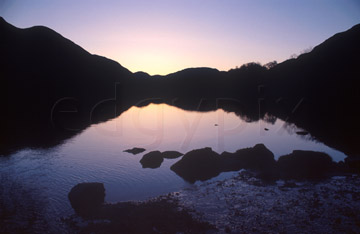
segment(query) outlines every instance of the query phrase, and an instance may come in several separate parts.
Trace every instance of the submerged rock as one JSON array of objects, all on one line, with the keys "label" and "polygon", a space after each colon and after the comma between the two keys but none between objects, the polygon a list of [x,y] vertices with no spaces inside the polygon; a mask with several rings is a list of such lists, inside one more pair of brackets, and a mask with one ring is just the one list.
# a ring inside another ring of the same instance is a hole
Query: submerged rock
[{"label": "submerged rock", "polygon": [[166,152],[162,152],[162,157],[168,159],[174,159],[179,157],[183,155],[182,153],[175,151],[164,151]]},{"label": "submerged rock", "polygon": [[89,217],[95,215],[99,210],[104,202],[105,194],[105,189],[103,183],[80,183],[73,187],[69,193],[68,198],[70,202],[72,207],[78,215],[85,217]]},{"label": "submerged rock", "polygon": [[277,165],[279,173],[282,178],[305,179],[312,179],[321,178],[331,171],[335,164],[332,160],[330,156],[325,153],[321,152],[295,150],[290,154],[282,156],[278,159]]},{"label": "submerged rock", "polygon": [[144,155],[140,161],[140,164],[141,162],[143,168],[159,168],[163,161],[164,160],[161,152],[159,151],[153,151]]},{"label": "submerged rock", "polygon": [[143,148],[139,148],[135,147],[134,148],[125,150],[123,152],[131,153],[135,155],[143,152],[147,150]]},{"label": "submerged rock", "polygon": [[187,153],[178,162],[171,166],[171,170],[187,181],[193,184],[197,179],[202,181],[207,180],[218,175],[221,171],[221,158],[219,154],[215,152],[210,148],[206,146],[206,148],[194,150]]}]

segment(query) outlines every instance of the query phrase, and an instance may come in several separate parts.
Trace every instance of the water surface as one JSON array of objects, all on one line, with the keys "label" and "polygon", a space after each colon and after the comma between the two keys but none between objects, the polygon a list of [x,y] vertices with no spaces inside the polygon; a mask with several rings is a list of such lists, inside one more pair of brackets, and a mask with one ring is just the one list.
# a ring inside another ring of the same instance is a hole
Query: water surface
[{"label": "water surface", "polygon": [[[9,193],[26,193],[33,200],[42,203],[42,211],[51,221],[55,217],[65,216],[73,212],[67,198],[67,194],[74,185],[83,182],[103,182],[106,189],[106,202],[113,202],[135,200],[140,200],[178,190],[190,185],[169,169],[178,159],[165,159],[160,168],[154,169],[143,169],[139,161],[145,153],[155,150],[165,151],[174,150],[185,153],[191,150],[206,147],[210,147],[219,153],[226,151],[233,152],[239,149],[262,143],[273,152],[276,158],[282,155],[290,153],[294,150],[309,150],[326,152],[336,161],[343,160],[346,156],[342,153],[313,140],[310,135],[302,136],[296,134],[299,129],[280,120],[248,122],[241,119],[233,113],[227,113],[222,110],[207,112],[186,111],[166,104],[151,104],[145,107],[132,107],[118,117],[106,122],[91,126],[80,134],[68,140],[62,145],[49,149],[28,149],[22,150],[8,157],[0,158],[0,165],[2,190],[1,199],[8,199]],[[147,150],[143,153],[136,155],[130,154],[122,151],[135,147],[141,147]],[[222,178],[230,173],[224,173],[217,178]]]}]

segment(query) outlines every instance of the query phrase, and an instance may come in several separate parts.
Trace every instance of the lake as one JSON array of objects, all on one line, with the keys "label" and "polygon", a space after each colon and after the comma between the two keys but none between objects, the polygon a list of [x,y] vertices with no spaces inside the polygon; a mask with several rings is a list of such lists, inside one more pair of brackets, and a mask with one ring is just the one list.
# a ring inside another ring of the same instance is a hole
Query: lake
[{"label": "lake", "polygon": [[[327,152],[335,161],[342,161],[346,155],[312,139],[311,135],[299,135],[295,133],[302,130],[291,124],[286,123],[278,119],[271,121],[262,120],[253,122],[246,121],[241,119],[233,113],[229,113],[219,109],[215,111],[205,112],[187,111],[164,104],[151,104],[144,107],[132,107],[114,119],[91,126],[79,134],[56,147],[48,149],[23,149],[7,157],[0,157],[1,187],[1,200],[12,209],[32,210],[31,203],[35,206],[40,215],[44,215],[48,223],[57,222],[57,217],[66,216],[73,213],[67,195],[71,188],[75,185],[82,182],[99,182],[104,183],[106,191],[106,202],[115,202],[133,200],[142,200],[181,189],[192,185],[186,182],[170,170],[170,166],[180,159],[165,159],[160,168],[155,169],[143,168],[139,162],[144,154],[154,150],[164,151],[173,150],[185,153],[195,149],[210,147],[219,154],[224,151],[233,152],[240,148],[252,147],[256,144],[262,143],[278,157],[290,153],[294,150],[307,150]],[[145,148],[146,152],[135,155],[123,151],[135,147]],[[220,174],[215,180],[231,176],[234,172]]]}]

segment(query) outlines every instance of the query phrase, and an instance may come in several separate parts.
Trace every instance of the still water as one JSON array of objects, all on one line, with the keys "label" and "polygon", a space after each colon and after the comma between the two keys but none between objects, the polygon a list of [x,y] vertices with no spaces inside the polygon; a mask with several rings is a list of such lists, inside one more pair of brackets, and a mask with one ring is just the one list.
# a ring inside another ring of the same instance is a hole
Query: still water
[{"label": "still water", "polygon": [[[140,200],[178,190],[190,185],[168,168],[179,159],[166,159],[159,169],[143,169],[139,161],[145,153],[155,150],[165,151],[174,150],[184,153],[199,148],[210,147],[219,153],[226,151],[233,152],[239,149],[253,146],[258,143],[262,143],[273,152],[276,158],[297,149],[327,152],[336,161],[343,160],[346,156],[342,153],[315,141],[309,135],[301,136],[295,132],[301,130],[280,120],[275,120],[271,123],[262,120],[255,122],[247,122],[241,119],[233,113],[227,113],[222,110],[207,112],[199,112],[187,111],[164,104],[151,104],[143,108],[133,107],[121,114],[118,118],[92,126],[63,144],[54,148],[44,150],[32,149],[22,150],[8,157],[0,158],[1,186],[1,199],[16,199],[12,202],[18,204],[17,200],[27,199],[37,203],[41,203],[43,213],[50,217],[59,217],[68,215],[73,212],[67,198],[67,194],[74,185],[83,182],[101,182],[105,184],[107,202],[113,202],[133,200]],[[136,155],[130,154],[122,151],[134,147],[146,148],[146,152]],[[218,177],[225,177],[226,173]]]}]

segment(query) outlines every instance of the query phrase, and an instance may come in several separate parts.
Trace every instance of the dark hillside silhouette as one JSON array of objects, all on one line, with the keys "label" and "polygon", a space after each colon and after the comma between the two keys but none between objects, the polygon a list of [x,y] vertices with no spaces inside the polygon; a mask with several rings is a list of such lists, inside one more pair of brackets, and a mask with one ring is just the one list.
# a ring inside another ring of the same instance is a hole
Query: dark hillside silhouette
[{"label": "dark hillside silhouette", "polygon": [[[289,119],[304,128],[320,140],[351,155],[360,155],[360,151],[356,144],[360,139],[359,135],[360,127],[358,121],[360,117],[360,71],[359,67],[360,61],[360,46],[359,42],[360,36],[360,25],[357,25],[345,32],[336,34],[315,48],[309,53],[304,54],[295,59],[289,60],[282,63],[269,70],[268,78],[266,81],[266,87],[270,92],[273,99],[282,98],[282,104],[295,113]],[[277,116],[289,117],[289,113],[281,113],[275,110]],[[294,108],[302,99],[303,100],[295,112]]]},{"label": "dark hillside silhouette", "polygon": [[[76,114],[65,116],[70,118],[65,127],[74,131],[62,131],[60,135],[64,134],[62,138],[66,138],[90,125],[89,117],[91,111],[95,104],[104,99],[114,97],[115,83],[125,83],[131,73],[116,62],[102,57],[90,54],[83,49],[54,31],[45,27],[38,26],[26,29],[19,29],[10,25],[0,18],[0,42],[1,52],[0,57],[1,97],[1,104],[4,108],[1,117],[1,149],[12,148],[13,144],[25,147],[41,146],[50,140],[49,145],[56,144],[51,136],[55,134],[58,138],[59,132],[54,132],[52,119],[56,120],[57,116],[51,113],[52,108],[57,107],[63,110],[78,110]],[[54,109],[54,114],[58,113],[58,109]],[[54,105],[59,101],[58,105]]]},{"label": "dark hillside silhouette", "polygon": [[50,147],[56,145],[80,132],[91,124],[116,117],[132,106],[144,106],[150,103],[166,103],[186,110],[203,111],[215,110],[219,108],[235,113],[241,118],[251,121],[267,118],[269,122],[279,118],[303,128],[319,140],[352,156],[360,155],[360,148],[356,145],[359,140],[359,114],[360,94],[359,85],[360,71],[357,66],[360,62],[360,24],[345,32],[337,34],[315,48],[309,53],[270,67],[250,63],[239,68],[224,72],[209,68],[190,68],[164,76],[151,76],[143,72],[132,73],[118,63],[103,57],[90,54],[83,49],[54,31],[45,27],[38,26],[26,29],[19,29],[7,23],[4,19],[0,18],[0,54],[1,104],[4,108],[0,117],[0,154],[7,155],[13,151],[28,147]]}]

